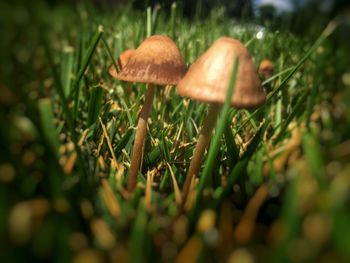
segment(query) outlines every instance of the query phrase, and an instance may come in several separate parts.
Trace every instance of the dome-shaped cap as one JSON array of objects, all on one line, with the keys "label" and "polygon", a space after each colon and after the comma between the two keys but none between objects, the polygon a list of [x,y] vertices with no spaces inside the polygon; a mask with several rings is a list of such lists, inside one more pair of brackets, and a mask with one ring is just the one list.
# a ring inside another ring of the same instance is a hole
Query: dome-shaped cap
[{"label": "dome-shaped cap", "polygon": [[274,67],[272,61],[268,60],[269,59],[266,59],[262,60],[259,66],[258,72],[262,75],[267,77],[272,76],[274,71]]},{"label": "dome-shaped cap", "polygon": [[176,89],[178,94],[189,97],[193,99],[205,102],[223,104],[227,95],[227,91],[234,62],[238,56],[239,60],[239,66],[236,78],[236,84],[233,96],[231,102],[232,105],[238,108],[254,108],[259,106],[265,102],[266,95],[263,89],[255,67],[248,51],[244,45],[239,41],[228,37],[221,37],[213,43],[213,45],[192,64],[184,78],[179,82]]},{"label": "dome-shaped cap", "polygon": [[151,83],[161,85],[177,84],[186,72],[186,68],[184,60],[177,46],[169,37],[161,35],[154,35],[144,40],[137,49],[129,61],[117,75],[118,79],[131,82],[136,82]]},{"label": "dome-shaped cap", "polygon": [[[135,49],[126,49],[126,50],[122,52],[119,56],[117,60],[117,64],[118,64],[120,70],[124,68],[124,67],[128,62],[131,57],[135,53]],[[109,73],[112,77],[117,78],[118,73],[115,67],[115,65],[111,65],[109,69]]]}]

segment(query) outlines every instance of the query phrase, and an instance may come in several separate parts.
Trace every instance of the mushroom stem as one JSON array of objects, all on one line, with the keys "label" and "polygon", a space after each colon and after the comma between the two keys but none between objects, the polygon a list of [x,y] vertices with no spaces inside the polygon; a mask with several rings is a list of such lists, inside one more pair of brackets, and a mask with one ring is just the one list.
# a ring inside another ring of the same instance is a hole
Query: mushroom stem
[{"label": "mushroom stem", "polygon": [[184,208],[186,201],[191,183],[194,176],[198,175],[200,169],[201,163],[205,150],[209,143],[211,138],[212,131],[215,125],[216,121],[221,105],[217,104],[210,104],[208,112],[208,115],[205,120],[202,128],[199,135],[190,165],[186,178],[183,189],[182,195],[183,199],[182,205]]},{"label": "mushroom stem", "polygon": [[131,163],[129,170],[128,176],[127,189],[129,192],[133,191],[136,186],[137,182],[137,178],[140,167],[141,160],[143,152],[144,143],[147,131],[147,122],[152,105],[153,100],[155,92],[155,88],[153,84],[149,84],[145,97],[145,101],[140,113],[138,121],[134,143],[132,154]]}]

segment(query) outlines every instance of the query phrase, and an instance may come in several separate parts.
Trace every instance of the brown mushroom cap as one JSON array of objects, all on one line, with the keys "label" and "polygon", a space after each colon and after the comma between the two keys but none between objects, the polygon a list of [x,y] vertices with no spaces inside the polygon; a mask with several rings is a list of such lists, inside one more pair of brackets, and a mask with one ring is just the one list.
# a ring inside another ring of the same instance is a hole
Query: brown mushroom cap
[{"label": "brown mushroom cap", "polygon": [[259,66],[258,72],[262,75],[267,77],[272,76],[274,71],[274,67],[272,61],[268,60],[269,59],[266,59],[262,60]]},{"label": "brown mushroom cap", "polygon": [[[119,69],[123,69],[124,67],[128,62],[131,57],[135,53],[135,49],[126,49],[126,50],[122,52],[119,56],[117,60],[117,63],[119,67]],[[111,65],[109,69],[109,73],[112,77],[117,78],[118,73],[114,65]]]},{"label": "brown mushroom cap", "polygon": [[132,82],[139,82],[156,84],[161,85],[177,84],[186,72],[186,68],[184,60],[177,46],[169,37],[161,35],[154,35],[144,40],[136,50],[134,54],[129,61],[119,73],[116,77],[121,80]]},{"label": "brown mushroom cap", "polygon": [[239,59],[239,66],[236,78],[236,84],[233,96],[231,102],[232,105],[238,108],[256,108],[265,102],[266,95],[263,89],[255,67],[248,51],[244,45],[239,41],[228,37],[221,37],[213,43],[213,45],[192,64],[184,78],[179,82],[176,89],[178,94],[189,97],[193,99],[205,102],[223,104],[227,95],[227,91],[234,62],[237,56]]}]

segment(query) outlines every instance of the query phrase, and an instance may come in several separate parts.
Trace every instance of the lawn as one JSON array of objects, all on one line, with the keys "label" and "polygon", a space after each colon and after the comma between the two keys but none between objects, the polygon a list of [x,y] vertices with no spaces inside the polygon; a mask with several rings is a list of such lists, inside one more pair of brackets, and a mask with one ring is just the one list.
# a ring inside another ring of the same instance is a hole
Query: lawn
[{"label": "lawn", "polygon": [[[91,4],[63,5],[49,6],[40,1],[29,5],[0,3],[0,15],[2,23],[0,101],[0,253],[5,262],[132,262],[350,262],[350,85],[349,52],[344,34],[349,27],[349,18],[341,15],[323,25],[310,25],[312,33],[304,35],[260,25],[254,20],[234,20],[226,16],[223,9],[213,9],[208,17],[191,19],[183,17],[174,3],[169,11],[159,6],[141,11],[126,7],[112,9],[98,8]],[[137,184],[133,192],[126,189],[128,172],[139,114],[144,102],[147,84],[120,81],[111,77],[108,71],[123,50],[138,47],[145,38],[154,34],[166,35],[174,40],[188,67],[222,35],[240,40],[248,48],[256,68],[265,58],[273,62],[274,74],[260,77],[267,96],[266,102],[257,109],[237,109],[226,104],[222,107],[198,176],[192,182],[185,206],[181,193],[198,136],[208,112],[208,104],[179,96],[174,86],[156,87]]]}]

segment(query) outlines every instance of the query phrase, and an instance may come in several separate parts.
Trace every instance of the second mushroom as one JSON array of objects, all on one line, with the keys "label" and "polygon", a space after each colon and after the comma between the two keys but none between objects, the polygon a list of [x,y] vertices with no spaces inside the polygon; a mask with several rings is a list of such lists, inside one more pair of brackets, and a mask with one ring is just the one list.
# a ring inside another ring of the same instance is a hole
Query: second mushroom
[{"label": "second mushroom", "polygon": [[239,65],[236,77],[236,82],[233,95],[231,101],[231,105],[237,108],[255,108],[261,105],[265,102],[266,96],[257,73],[256,68],[247,49],[240,41],[227,37],[221,37],[213,43],[213,45],[192,64],[184,78],[178,84],[176,90],[179,95],[188,97],[202,102],[206,102],[210,104],[208,115],[200,132],[187,175],[183,189],[183,206],[185,204],[192,180],[199,172],[202,158],[206,148],[210,141],[213,128],[214,128],[221,104],[223,104],[226,98],[234,61],[239,58]]}]

